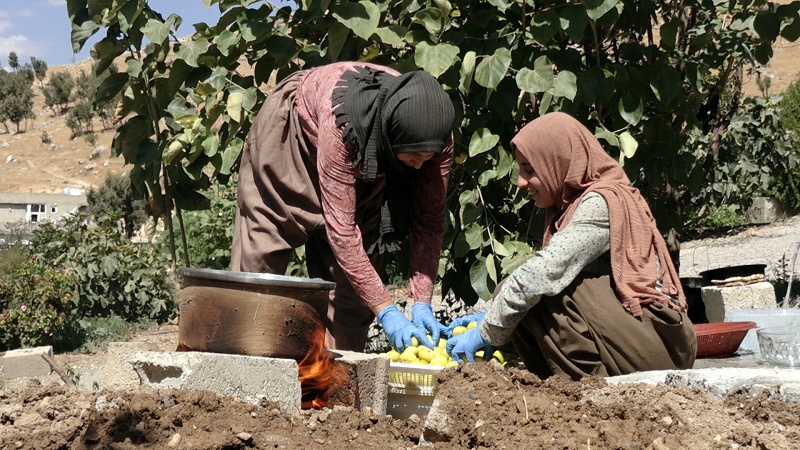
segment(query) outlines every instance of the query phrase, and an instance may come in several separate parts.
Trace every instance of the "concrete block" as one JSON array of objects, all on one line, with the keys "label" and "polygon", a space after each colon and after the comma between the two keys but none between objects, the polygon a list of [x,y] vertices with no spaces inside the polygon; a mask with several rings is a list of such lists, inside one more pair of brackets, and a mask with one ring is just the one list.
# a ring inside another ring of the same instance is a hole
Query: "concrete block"
[{"label": "concrete block", "polygon": [[141,352],[158,351],[158,347],[155,343],[139,342],[113,342],[109,344],[102,373],[99,379],[98,383],[101,388],[117,390],[130,390],[138,388],[141,384],[140,378],[131,362],[131,358],[133,354]]},{"label": "concrete block", "polygon": [[47,377],[52,371],[50,364],[41,356],[46,355],[53,359],[53,351],[52,346],[42,346],[40,347],[18,349],[7,351],[0,359],[0,363],[4,380],[10,380],[15,378],[28,377]]},{"label": "concrete block", "polygon": [[298,376],[298,366],[295,360],[202,352],[140,352],[132,355],[130,360],[143,384],[158,389],[186,389],[208,391],[222,395],[240,398],[253,404],[260,404],[262,400],[274,402],[280,410],[287,414],[299,413],[301,404],[301,388]]},{"label": "concrete block", "polygon": [[779,201],[772,197],[755,197],[750,208],[745,213],[745,218],[752,224],[771,223],[779,219],[785,218],[787,215]]},{"label": "concrete block", "polygon": [[709,322],[721,322],[726,321],[726,316],[731,310],[754,309],[768,309],[777,307],[776,295],[772,284],[768,282],[761,282],[743,286],[724,287],[708,286],[701,288],[701,295],[706,311],[706,316]]},{"label": "concrete block", "polygon": [[351,406],[356,409],[360,410],[366,407],[371,407],[377,414],[386,415],[387,407],[389,362],[388,358],[375,354],[335,350],[334,355],[334,380],[347,380],[333,385],[330,394],[330,400],[336,403]]}]

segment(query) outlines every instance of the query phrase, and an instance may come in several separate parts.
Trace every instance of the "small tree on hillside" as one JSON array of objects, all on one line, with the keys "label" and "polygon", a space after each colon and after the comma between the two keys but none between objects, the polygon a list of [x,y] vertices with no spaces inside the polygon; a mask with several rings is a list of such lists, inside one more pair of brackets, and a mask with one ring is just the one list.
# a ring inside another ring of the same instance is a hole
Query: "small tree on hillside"
[{"label": "small tree on hillside", "polygon": [[25,119],[33,117],[33,94],[30,83],[26,75],[21,72],[14,73],[0,72],[0,121],[9,121],[15,124],[17,133],[21,131],[20,124]]},{"label": "small tree on hillside", "polygon": [[17,53],[13,51],[9,53],[8,60],[9,67],[15,71],[20,67],[18,58]]},{"label": "small tree on hillside", "polygon": [[36,79],[38,79],[40,83],[40,87],[44,86],[43,82],[47,74],[48,65],[45,61],[31,56],[31,63]]},{"label": "small tree on hillside", "polygon": [[58,72],[53,75],[48,86],[43,89],[43,93],[45,98],[45,105],[53,109],[54,113],[56,112],[56,107],[58,107],[59,113],[63,114],[66,110],[72,98],[72,91],[75,86],[75,82],[70,74],[65,72]]}]

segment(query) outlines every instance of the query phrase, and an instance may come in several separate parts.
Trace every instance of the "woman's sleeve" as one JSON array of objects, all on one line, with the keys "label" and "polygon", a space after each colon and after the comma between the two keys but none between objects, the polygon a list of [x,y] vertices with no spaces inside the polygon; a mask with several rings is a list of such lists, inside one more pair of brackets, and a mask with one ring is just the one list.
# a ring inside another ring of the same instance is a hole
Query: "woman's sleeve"
[{"label": "woman's sleeve", "polygon": [[453,154],[453,138],[451,134],[449,142],[441,153],[437,154],[425,163],[415,181],[413,194],[414,228],[410,240],[410,257],[409,294],[415,301],[430,303],[433,292],[433,288],[437,275],[444,231],[446,200],[447,188]]},{"label": "woman's sleeve", "polygon": [[570,221],[564,228],[553,235],[548,245],[511,273],[492,302],[485,318],[480,327],[480,333],[485,340],[495,346],[502,345],[509,341],[512,333],[520,321],[531,308],[539,302],[541,296],[553,296],[561,292],[572,283],[583,268],[609,250],[610,246],[608,207],[602,195],[590,193],[583,198]]},{"label": "woman's sleeve", "polygon": [[390,300],[389,293],[365,252],[361,232],[355,221],[356,196],[354,170],[351,163],[351,158],[342,139],[342,132],[335,124],[332,113],[319,127],[317,152],[321,201],[328,239],[337,262],[348,279],[364,305],[371,306],[383,303]]}]

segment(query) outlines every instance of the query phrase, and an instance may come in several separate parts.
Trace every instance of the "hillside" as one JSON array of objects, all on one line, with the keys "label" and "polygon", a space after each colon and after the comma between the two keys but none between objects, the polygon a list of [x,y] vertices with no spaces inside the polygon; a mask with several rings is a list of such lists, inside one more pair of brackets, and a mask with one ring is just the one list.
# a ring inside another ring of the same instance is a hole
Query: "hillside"
[{"label": "hillside", "polygon": [[[72,133],[65,123],[66,115],[54,115],[52,111],[44,105],[44,98],[38,81],[34,81],[34,119],[25,125],[21,124],[22,131],[16,134],[13,125],[9,125],[12,133],[8,133],[0,126],[0,162],[3,166],[0,172],[0,192],[27,193],[57,193],[66,187],[85,189],[101,185],[109,172],[121,173],[127,171],[121,158],[113,158],[109,150],[115,130],[103,131],[99,120],[94,124],[97,137],[96,145],[101,151],[94,159],[90,158],[95,148],[82,137],[70,139]],[[75,78],[83,71],[87,73],[91,71],[91,61],[87,60],[70,65],[48,68],[48,78],[58,72],[67,71]],[[42,142],[43,133],[50,133],[52,141],[48,144]]]},{"label": "hillside", "polygon": [[[71,132],[65,123],[66,115],[55,115],[45,106],[38,80],[33,87],[35,96],[34,107],[35,119],[29,122],[22,132],[16,134],[12,126],[11,134],[0,127],[0,192],[27,193],[57,193],[66,187],[87,189],[101,185],[108,173],[122,173],[130,171],[121,158],[112,157],[109,150],[115,130],[103,131],[99,121],[95,127],[97,138],[97,146],[101,151],[97,158],[89,159],[95,149],[83,138],[70,139]],[[800,71],[800,58],[796,57],[800,43],[790,43],[781,39],[775,46],[775,56],[771,64],[760,69],[763,74],[771,78],[770,93],[781,93],[795,79]],[[49,76],[61,71],[67,71],[74,76],[91,71],[91,60],[84,60],[71,65],[51,67],[47,70]],[[760,95],[753,73],[747,73],[745,80],[745,92],[751,95]],[[53,139],[50,144],[42,143],[42,134],[49,131]]]}]

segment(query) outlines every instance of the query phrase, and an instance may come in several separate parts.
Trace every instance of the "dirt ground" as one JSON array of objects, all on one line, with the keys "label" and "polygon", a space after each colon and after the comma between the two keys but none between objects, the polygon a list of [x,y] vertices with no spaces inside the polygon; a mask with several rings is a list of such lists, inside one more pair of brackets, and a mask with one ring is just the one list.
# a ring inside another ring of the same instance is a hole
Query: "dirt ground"
[{"label": "dirt ground", "polygon": [[16,389],[0,391],[0,448],[7,449],[233,449],[406,449],[427,445],[437,449],[680,449],[796,449],[800,438],[800,405],[770,400],[767,391],[757,396],[735,395],[721,400],[698,390],[645,385],[608,386],[602,378],[576,382],[554,377],[544,382],[528,372],[481,363],[442,370],[437,398],[449,407],[450,433],[421,443],[425,418],[394,419],[367,409],[359,411],[344,407],[307,410],[288,418],[269,404],[258,405],[203,392],[139,390],[135,392],[87,391],[52,383],[45,386],[33,379]]}]

